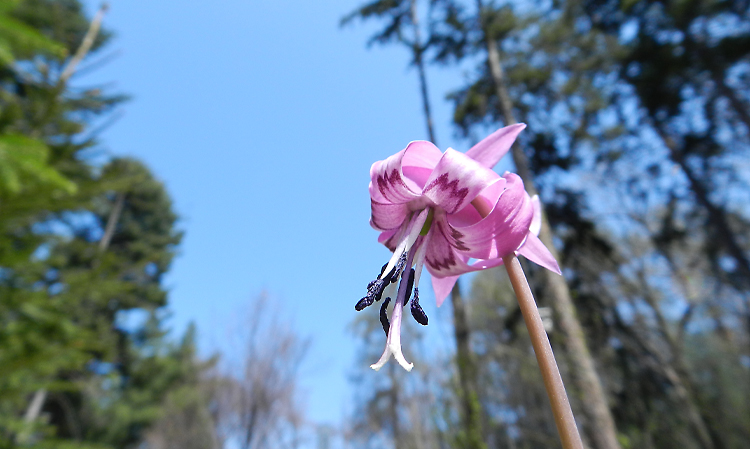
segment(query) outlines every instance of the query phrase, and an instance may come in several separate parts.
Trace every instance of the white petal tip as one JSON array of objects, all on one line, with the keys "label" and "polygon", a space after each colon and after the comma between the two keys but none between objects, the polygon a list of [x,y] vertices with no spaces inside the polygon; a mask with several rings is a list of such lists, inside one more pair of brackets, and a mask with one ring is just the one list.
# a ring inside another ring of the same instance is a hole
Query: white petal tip
[{"label": "white petal tip", "polygon": [[413,368],[414,367],[413,363],[408,362],[404,357],[400,352],[394,353],[394,357],[400,366],[404,368],[407,372],[410,372]]},{"label": "white petal tip", "polygon": [[[403,356],[399,357],[397,355],[396,360],[402,368],[403,368],[408,372],[412,371],[414,364],[407,362]],[[382,357],[379,361],[374,364],[370,365],[370,368],[378,372],[387,362],[388,358],[383,359]]]}]

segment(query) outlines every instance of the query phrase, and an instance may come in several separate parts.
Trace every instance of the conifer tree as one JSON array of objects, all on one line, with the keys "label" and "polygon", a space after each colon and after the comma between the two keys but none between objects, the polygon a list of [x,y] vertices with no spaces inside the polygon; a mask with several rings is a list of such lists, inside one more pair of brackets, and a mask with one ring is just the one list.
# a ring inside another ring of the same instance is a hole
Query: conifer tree
[{"label": "conifer tree", "polygon": [[[178,368],[181,353],[167,345],[161,323],[167,298],[161,281],[170,264],[182,234],[174,228],[177,219],[166,191],[142,163],[128,159],[112,159],[103,166],[90,157],[97,140],[90,132],[93,121],[105,116],[125,97],[94,88],[70,87],[76,66],[87,54],[95,55],[110,35],[99,29],[101,14],[92,22],[84,15],[81,4],[74,0],[24,0],[4,3],[0,13],[0,109],[0,311],[0,447],[24,446],[93,448],[133,447],[143,438],[144,431],[161,415],[165,397],[198,369],[190,359]],[[128,316],[147,315],[150,319],[133,325]]]}]

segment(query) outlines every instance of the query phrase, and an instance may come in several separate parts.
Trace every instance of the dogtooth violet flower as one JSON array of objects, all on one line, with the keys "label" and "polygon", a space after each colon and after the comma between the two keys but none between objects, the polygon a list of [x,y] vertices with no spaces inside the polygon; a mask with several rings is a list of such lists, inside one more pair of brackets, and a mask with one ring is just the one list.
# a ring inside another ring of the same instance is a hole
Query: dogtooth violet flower
[{"label": "dogtooth violet flower", "polygon": [[[414,366],[405,359],[401,349],[400,330],[404,307],[409,303],[412,316],[420,324],[427,325],[428,319],[419,303],[419,281],[423,266],[430,272],[438,306],[442,304],[460,275],[501,265],[503,256],[514,253],[523,255],[530,260],[559,274],[560,270],[553,256],[537,237],[541,224],[541,208],[537,197],[530,198],[519,176],[510,172],[500,176],[491,169],[509,149],[525,125],[515,124],[498,130],[474,146],[464,154],[449,148],[443,153],[432,143],[425,141],[413,141],[403,150],[382,161],[373,164],[370,171],[371,226],[381,232],[378,241],[393,251],[392,257],[382,268],[380,275],[368,285],[366,296],[356,303],[355,310],[360,311],[385,297],[380,310],[380,320],[388,339],[382,357],[370,367],[378,371],[392,356],[409,372]],[[389,321],[386,309],[392,300],[394,304]]]}]

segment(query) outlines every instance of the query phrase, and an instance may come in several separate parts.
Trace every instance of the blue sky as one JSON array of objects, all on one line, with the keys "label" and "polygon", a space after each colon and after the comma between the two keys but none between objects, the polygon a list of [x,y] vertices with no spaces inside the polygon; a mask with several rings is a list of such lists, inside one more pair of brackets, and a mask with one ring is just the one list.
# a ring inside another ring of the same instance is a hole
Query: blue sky
[{"label": "blue sky", "polygon": [[[130,94],[133,99],[122,107],[122,117],[101,136],[106,154],[135,156],[145,161],[172,195],[185,238],[166,282],[170,291],[171,325],[180,334],[191,320],[198,325],[201,351],[226,350],[225,330],[248,301],[265,290],[287,312],[300,334],[311,337],[314,342],[302,375],[310,418],[320,422],[338,422],[348,399],[347,374],[353,366],[355,342],[345,329],[354,317],[354,304],[364,293],[367,284],[387,259],[389,252],[376,242],[377,233],[369,227],[368,175],[370,164],[404,148],[409,141],[426,138],[415,70],[407,69],[408,52],[402,47],[365,47],[377,24],[356,24],[340,29],[338,20],[361,2],[354,0],[318,2],[294,1],[205,1],[167,0],[156,2],[113,2],[103,24],[116,33],[113,42],[92,60],[114,52],[117,57],[103,67],[73,80],[79,86],[103,85],[112,91]],[[450,105],[443,100],[444,94],[462,83],[459,71],[429,72],[439,144],[465,151],[470,142],[454,140],[450,120]],[[426,284],[423,303],[429,317],[448,317],[448,310],[437,312]],[[86,2],[91,15],[99,3]]]}]

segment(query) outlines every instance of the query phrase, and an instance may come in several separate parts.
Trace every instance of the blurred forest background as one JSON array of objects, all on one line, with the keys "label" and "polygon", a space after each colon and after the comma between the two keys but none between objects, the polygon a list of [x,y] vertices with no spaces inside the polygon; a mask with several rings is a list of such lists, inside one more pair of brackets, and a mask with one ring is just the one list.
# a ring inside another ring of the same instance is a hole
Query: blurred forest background
[{"label": "blurred forest background", "polygon": [[[466,84],[444,94],[453,102],[455,130],[467,138],[515,121],[529,124],[511,155],[530,192],[539,192],[547,214],[542,238],[556,247],[565,278],[527,266],[584,440],[591,449],[642,448],[718,449],[750,446],[750,138],[750,3],[746,0],[525,0],[521,1],[379,0],[342,14],[342,26],[371,21],[381,27],[368,44],[399,45],[409,52],[420,85],[428,134],[437,144],[428,96],[430,67],[463,72]],[[2,0],[0,14],[0,448],[290,448],[294,447],[433,448],[547,448],[560,446],[539,373],[515,299],[502,269],[483,272],[457,286],[450,299],[454,353],[436,356],[417,326],[406,326],[404,344],[417,369],[408,374],[392,363],[374,376],[367,366],[379,356],[385,339],[375,314],[352,315],[351,329],[362,351],[350,377],[356,393],[340,427],[315,425],[306,415],[299,396],[299,372],[311,340],[295,332],[265,294],[255,299],[235,343],[243,357],[220,364],[221,354],[207,358],[197,352],[193,327],[178,339],[167,335],[168,294],[162,281],[183,237],[168,192],[143,163],[129,158],[101,157],[96,144],[114,108],[128,97],[106,89],[70,87],[72,75],[94,69],[112,34],[100,23],[106,8],[88,17],[77,0]]]}]

